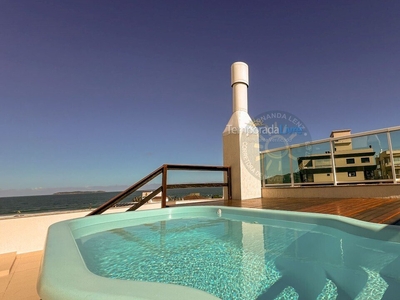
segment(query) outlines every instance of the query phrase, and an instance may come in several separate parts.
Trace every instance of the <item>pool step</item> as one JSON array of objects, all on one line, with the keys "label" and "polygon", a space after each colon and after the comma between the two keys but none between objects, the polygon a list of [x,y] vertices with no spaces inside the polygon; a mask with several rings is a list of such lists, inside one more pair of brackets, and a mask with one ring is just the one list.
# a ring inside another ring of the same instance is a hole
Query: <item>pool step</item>
[{"label": "pool step", "polygon": [[0,277],[7,276],[10,274],[11,270],[16,258],[16,252],[9,252],[11,253],[0,254]]}]

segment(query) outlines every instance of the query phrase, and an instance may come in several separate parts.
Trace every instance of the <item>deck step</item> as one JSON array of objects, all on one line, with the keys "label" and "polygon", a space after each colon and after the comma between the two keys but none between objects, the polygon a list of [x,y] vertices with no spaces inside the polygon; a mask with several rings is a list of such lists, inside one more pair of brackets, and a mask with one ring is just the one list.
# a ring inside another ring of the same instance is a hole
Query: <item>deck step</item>
[{"label": "deck step", "polygon": [[10,274],[11,270],[16,258],[16,252],[9,252],[11,253],[0,254],[0,277],[7,276]]}]

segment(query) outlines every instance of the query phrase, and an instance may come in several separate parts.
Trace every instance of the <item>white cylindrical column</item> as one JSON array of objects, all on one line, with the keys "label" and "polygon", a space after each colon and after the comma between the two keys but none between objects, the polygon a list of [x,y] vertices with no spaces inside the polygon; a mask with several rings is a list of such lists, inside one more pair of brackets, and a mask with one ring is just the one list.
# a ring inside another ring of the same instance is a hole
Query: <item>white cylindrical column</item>
[{"label": "white cylindrical column", "polygon": [[231,84],[233,92],[232,97],[233,95],[233,112],[240,111],[248,112],[248,95],[247,91],[249,84],[249,75],[248,65],[243,62],[234,62],[231,67]]}]

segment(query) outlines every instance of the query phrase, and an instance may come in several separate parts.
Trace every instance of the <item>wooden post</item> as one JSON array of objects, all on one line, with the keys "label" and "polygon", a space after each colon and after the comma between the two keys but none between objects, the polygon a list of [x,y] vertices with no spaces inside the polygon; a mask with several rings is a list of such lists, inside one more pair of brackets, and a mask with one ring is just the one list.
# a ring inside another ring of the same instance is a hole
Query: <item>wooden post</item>
[{"label": "wooden post", "polygon": [[227,171],[226,169],[227,174],[227,178],[228,190],[228,200],[232,200],[232,194],[231,177],[231,167],[228,167]]},{"label": "wooden post", "polygon": [[163,166],[162,179],[162,198],[161,207],[164,208],[166,207],[167,189],[167,173],[168,167],[165,163]]}]

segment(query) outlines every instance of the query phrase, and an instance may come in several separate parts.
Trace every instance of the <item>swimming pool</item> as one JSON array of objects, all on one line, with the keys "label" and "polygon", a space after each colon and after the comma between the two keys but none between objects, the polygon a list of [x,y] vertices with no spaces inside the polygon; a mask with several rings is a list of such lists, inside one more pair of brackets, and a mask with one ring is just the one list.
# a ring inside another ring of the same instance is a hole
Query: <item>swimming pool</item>
[{"label": "swimming pool", "polygon": [[397,299],[400,292],[400,232],[398,227],[363,222],[348,218],[319,214],[208,206],[173,208],[95,216],[65,221],[52,225],[49,230],[38,285],[38,293],[43,300],[61,299],[271,299],[308,299]]}]

